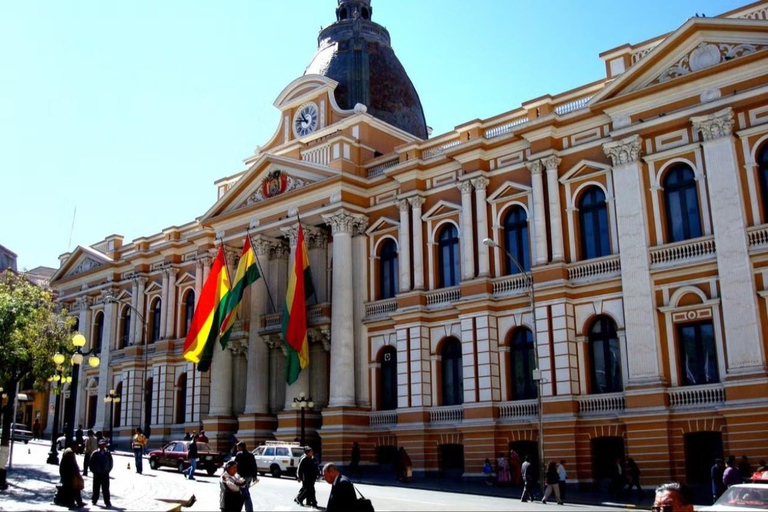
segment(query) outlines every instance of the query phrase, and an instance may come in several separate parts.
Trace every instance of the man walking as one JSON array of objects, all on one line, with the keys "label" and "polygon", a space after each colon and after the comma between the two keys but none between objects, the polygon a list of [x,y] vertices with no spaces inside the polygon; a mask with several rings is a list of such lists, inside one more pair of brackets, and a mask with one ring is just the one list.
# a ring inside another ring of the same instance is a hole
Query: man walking
[{"label": "man walking", "polygon": [[722,459],[718,458],[710,469],[711,483],[711,487],[713,498],[713,503],[723,494],[726,489],[726,487],[723,481],[723,476],[725,468],[725,465]]},{"label": "man walking", "polygon": [[235,458],[238,469],[238,474],[244,479],[246,483],[241,489],[244,499],[245,512],[253,512],[253,505],[249,490],[253,481],[258,479],[256,461],[254,455],[246,449],[246,444],[240,441],[237,445],[238,452]]},{"label": "man walking", "polygon": [[38,418],[36,418],[34,423],[33,426],[33,439],[40,439],[41,433],[41,425]]},{"label": "man walking", "polygon": [[323,476],[327,483],[331,484],[332,486],[327,505],[326,512],[346,512],[356,509],[357,497],[353,484],[348,478],[340,474],[334,463],[327,463],[323,469]]},{"label": "man walking", "polygon": [[144,448],[147,443],[147,439],[143,434],[141,428],[136,428],[135,433],[132,439],[132,449],[134,453],[136,469],[137,474],[142,474],[143,470],[143,456]]},{"label": "man walking", "polygon": [[197,442],[198,436],[194,435],[192,439],[187,448],[188,456],[190,463],[190,467],[184,470],[185,478],[188,478],[190,480],[195,480],[195,474],[197,466],[198,458],[198,449]]},{"label": "man walking", "polygon": [[84,461],[84,465],[83,476],[87,476],[89,466],[89,462],[92,455],[98,448],[98,441],[92,429],[87,430],[87,437],[85,440],[84,454],[85,452]]},{"label": "man walking", "polygon": [[294,501],[303,506],[303,501],[306,499],[308,505],[317,508],[317,504],[315,490],[315,482],[317,479],[317,467],[313,458],[313,449],[308,446],[304,448],[304,453],[299,462],[297,470],[297,481],[302,484],[301,490]]},{"label": "man walking", "polygon": [[[103,439],[98,442],[98,450],[91,455],[90,460],[90,467],[93,477],[93,484],[92,501],[93,505],[97,504],[99,498],[100,490],[102,490],[104,495],[104,501],[107,508],[111,508],[111,503],[109,474],[113,467],[113,461],[111,453],[106,450],[106,439]],[[88,432],[92,435],[92,430]]]},{"label": "man walking", "polygon": [[521,474],[524,486],[521,498],[521,502],[533,501],[535,492],[535,487],[537,483],[538,479],[536,475],[537,471],[531,463],[527,454],[521,467]]}]

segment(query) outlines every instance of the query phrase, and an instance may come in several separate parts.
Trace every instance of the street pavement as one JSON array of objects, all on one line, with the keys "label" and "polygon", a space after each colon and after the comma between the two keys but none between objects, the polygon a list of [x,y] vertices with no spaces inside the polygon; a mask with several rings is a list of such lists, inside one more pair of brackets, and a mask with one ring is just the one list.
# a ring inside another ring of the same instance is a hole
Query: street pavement
[{"label": "street pavement", "polygon": [[[376,511],[481,510],[493,511],[544,510],[551,506],[558,511],[581,511],[594,510],[598,506],[604,511],[620,510],[635,504],[612,504],[601,501],[599,496],[575,495],[574,502],[567,505],[519,503],[519,491],[486,487],[483,483],[429,482],[399,484],[386,478],[371,477],[359,479],[355,486],[373,502]],[[195,481],[187,480],[173,468],[163,468],[153,472],[145,459],[143,476],[136,474],[132,455],[114,454],[114,466],[111,483],[113,509],[131,511],[160,511],[178,509],[180,503],[186,503],[194,494],[196,501],[186,511],[219,511],[219,471],[213,478],[202,472],[197,473]],[[59,468],[45,463],[49,447],[47,443],[33,441],[26,445],[19,443],[14,447],[13,466],[8,475],[9,489],[0,493],[0,510],[14,511],[39,510],[64,511],[68,509],[52,504]],[[295,479],[286,477],[278,479],[265,476],[251,489],[255,510],[312,510],[292,502],[300,486]],[[81,510],[103,510],[103,497],[95,507],[90,503],[92,480],[89,475],[85,480],[86,489],[81,493],[86,506]],[[330,485],[320,479],[316,485],[318,503],[323,506],[327,503]],[[82,468],[83,458],[78,455],[78,462]]]}]

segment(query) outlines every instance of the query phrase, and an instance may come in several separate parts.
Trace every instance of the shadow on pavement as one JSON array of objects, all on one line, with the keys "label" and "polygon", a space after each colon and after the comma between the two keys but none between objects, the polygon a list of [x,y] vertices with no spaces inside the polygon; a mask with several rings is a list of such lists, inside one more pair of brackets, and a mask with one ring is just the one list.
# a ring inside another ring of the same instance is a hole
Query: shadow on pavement
[{"label": "shadow on pavement", "polygon": [[[54,477],[49,473],[39,469],[33,468],[25,468],[22,470],[11,470],[8,475],[8,489],[0,493],[0,501],[7,499],[33,504],[52,504],[54,496],[56,492],[56,484],[58,481],[58,477]],[[41,483],[45,484],[49,484],[49,487],[41,486]]]}]

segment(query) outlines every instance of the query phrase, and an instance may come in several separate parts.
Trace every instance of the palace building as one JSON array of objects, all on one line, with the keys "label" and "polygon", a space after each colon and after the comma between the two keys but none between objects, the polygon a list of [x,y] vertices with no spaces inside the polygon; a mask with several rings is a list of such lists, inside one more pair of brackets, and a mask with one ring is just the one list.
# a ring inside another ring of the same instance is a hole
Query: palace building
[{"label": "palace building", "polygon": [[[118,234],[65,254],[51,284],[92,347],[99,347],[102,366],[82,369],[75,422],[108,431],[111,418],[123,444],[136,426],[149,427],[153,446],[203,427],[218,446],[226,448],[231,433],[250,444],[299,438],[300,418],[292,402],[302,391],[314,401],[306,416],[307,440],[328,460],[348,465],[353,441],[360,444],[363,464],[388,464],[398,446],[407,448],[416,472],[447,477],[480,475],[484,459],[512,449],[536,459],[568,459],[570,482],[598,482],[607,476],[616,457],[634,457],[647,485],[669,480],[707,482],[714,457],[747,454],[754,460],[768,458],[765,424],[768,409],[768,0],[713,17],[693,17],[673,32],[601,53],[606,76],[576,89],[539,97],[491,118],[471,120],[442,135],[430,137],[418,93],[392,48],[388,31],[374,21],[371,0],[338,0],[335,22],[320,32],[317,53],[303,75],[287,85],[273,104],[282,114],[274,135],[246,159],[243,171],[218,179],[215,203],[197,219],[129,242]],[[203,374],[181,357],[185,336],[218,245],[223,243],[232,277],[247,232],[251,236],[264,276],[250,288],[227,350],[216,349],[211,369]],[[304,228],[316,293],[308,303],[310,363],[296,383],[285,385],[282,310],[300,216]],[[112,416],[103,399],[111,388],[122,397]]]}]

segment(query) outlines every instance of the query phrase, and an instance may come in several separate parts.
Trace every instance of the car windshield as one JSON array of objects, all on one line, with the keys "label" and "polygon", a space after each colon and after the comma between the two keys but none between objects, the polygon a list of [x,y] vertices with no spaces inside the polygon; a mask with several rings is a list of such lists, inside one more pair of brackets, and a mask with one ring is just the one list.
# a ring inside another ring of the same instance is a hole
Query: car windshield
[{"label": "car windshield", "polygon": [[755,508],[768,510],[768,486],[754,487],[750,486],[746,487],[734,486],[727,489],[723,495],[718,499],[715,505],[725,505],[731,507]]}]

